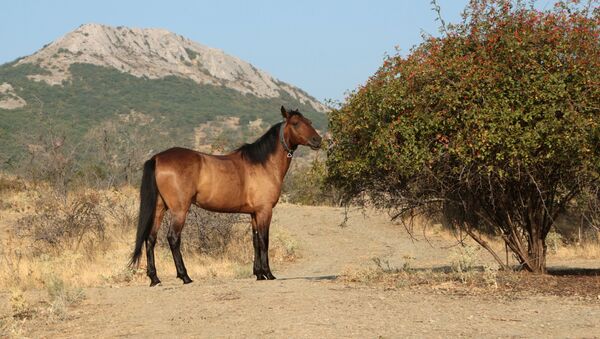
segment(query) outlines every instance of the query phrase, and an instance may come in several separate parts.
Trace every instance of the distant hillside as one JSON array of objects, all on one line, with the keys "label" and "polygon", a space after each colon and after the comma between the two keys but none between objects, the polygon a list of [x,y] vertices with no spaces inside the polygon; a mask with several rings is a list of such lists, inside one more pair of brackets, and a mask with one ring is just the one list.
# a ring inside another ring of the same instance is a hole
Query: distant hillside
[{"label": "distant hillside", "polygon": [[[167,147],[174,144],[192,147],[212,142],[202,139],[210,134],[211,122],[222,122],[229,117],[236,117],[233,128],[222,131],[227,142],[238,143],[256,134],[260,129],[280,120],[279,108],[282,104],[299,109],[312,119],[317,127],[326,128],[325,106],[300,89],[275,79],[245,62],[216,49],[206,47],[164,30],[117,28],[92,24],[83,26],[50,44],[34,54],[0,66],[0,160],[5,164],[23,155],[48,128],[73,144],[90,142],[90,135],[96,135],[108,125],[139,127],[146,124],[153,132],[154,146],[158,148]],[[143,124],[128,117],[142,117]]]}]

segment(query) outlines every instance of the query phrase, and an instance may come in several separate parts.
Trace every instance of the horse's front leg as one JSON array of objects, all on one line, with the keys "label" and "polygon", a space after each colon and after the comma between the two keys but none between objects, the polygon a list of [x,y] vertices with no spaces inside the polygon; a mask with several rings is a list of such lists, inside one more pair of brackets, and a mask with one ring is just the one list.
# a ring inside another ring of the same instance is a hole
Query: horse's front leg
[{"label": "horse's front leg", "polygon": [[254,266],[253,271],[257,278],[257,280],[264,280],[266,279],[271,280],[276,279],[270,269],[268,256],[269,238],[269,231],[272,215],[272,209],[255,213],[252,218],[253,234],[253,242],[255,251]]},{"label": "horse's front leg", "polygon": [[254,251],[253,269],[253,273],[257,278],[257,280],[264,280],[261,267],[260,260],[260,251],[259,238],[257,222],[256,214],[252,214],[251,217],[252,235],[252,239]]}]

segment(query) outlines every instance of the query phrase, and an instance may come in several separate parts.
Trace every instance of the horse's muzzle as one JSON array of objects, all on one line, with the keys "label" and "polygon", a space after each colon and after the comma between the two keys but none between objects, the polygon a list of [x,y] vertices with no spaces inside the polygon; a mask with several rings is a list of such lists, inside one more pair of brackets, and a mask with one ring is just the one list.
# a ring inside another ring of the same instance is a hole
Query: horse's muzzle
[{"label": "horse's muzzle", "polygon": [[309,141],[308,145],[311,149],[316,150],[320,149],[322,143],[322,139],[320,136],[316,135],[309,140]]}]

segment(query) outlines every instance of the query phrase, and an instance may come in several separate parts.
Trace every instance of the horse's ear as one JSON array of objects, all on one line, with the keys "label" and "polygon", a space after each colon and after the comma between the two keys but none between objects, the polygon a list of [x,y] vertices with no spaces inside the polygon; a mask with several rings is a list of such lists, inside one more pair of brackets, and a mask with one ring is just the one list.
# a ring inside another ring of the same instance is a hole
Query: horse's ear
[{"label": "horse's ear", "polygon": [[289,114],[284,106],[282,104],[281,108],[281,112],[283,117],[287,119],[289,115]]}]

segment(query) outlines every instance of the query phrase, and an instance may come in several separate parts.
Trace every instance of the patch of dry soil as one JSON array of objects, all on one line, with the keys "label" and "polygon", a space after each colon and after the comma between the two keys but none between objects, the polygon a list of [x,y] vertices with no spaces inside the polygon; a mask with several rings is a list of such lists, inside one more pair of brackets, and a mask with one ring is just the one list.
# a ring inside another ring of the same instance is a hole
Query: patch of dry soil
[{"label": "patch of dry soil", "polygon": [[441,294],[426,290],[395,289],[343,283],[335,278],[349,266],[359,267],[372,264],[373,256],[388,260],[392,266],[400,267],[409,256],[413,267],[429,267],[447,265],[450,241],[434,235],[428,241],[412,241],[400,226],[392,225],[385,215],[352,213],[347,228],[338,227],[343,218],[343,209],[323,207],[306,207],[282,204],[276,208],[274,227],[285,228],[300,244],[301,259],[285,268],[272,267],[278,281],[233,280],[197,280],[192,284],[183,286],[175,276],[175,267],[158,270],[164,285],[152,289],[145,285],[116,288],[91,288],[85,290],[86,300],[69,311],[71,319],[29,329],[31,337],[167,337],[271,337],[275,338],[354,337],[574,337],[600,337],[600,302],[588,299],[541,295],[475,295]]}]

